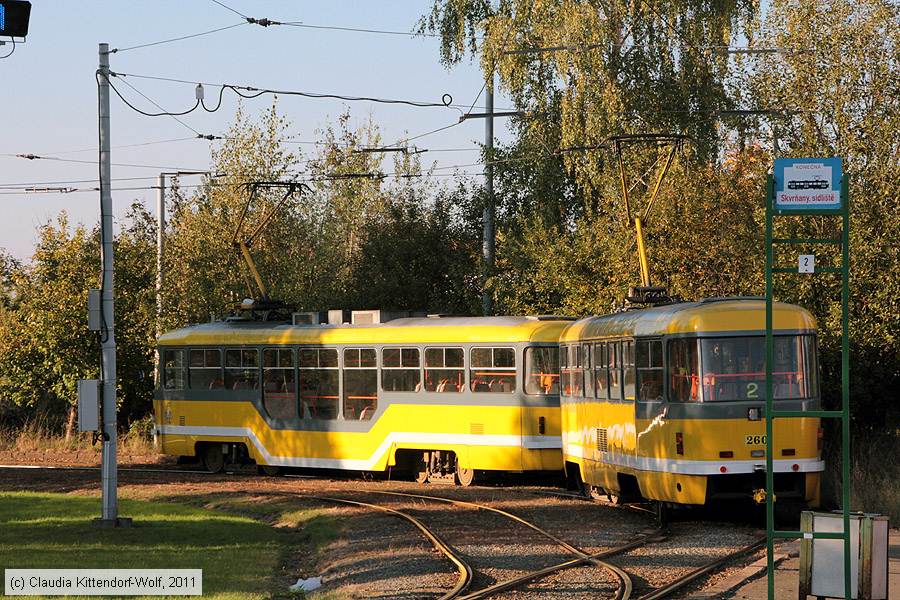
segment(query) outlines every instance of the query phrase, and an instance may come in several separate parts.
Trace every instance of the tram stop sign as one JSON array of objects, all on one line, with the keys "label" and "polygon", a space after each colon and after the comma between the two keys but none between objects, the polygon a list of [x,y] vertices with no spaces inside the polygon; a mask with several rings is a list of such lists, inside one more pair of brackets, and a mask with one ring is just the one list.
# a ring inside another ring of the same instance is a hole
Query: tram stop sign
[{"label": "tram stop sign", "polygon": [[775,162],[773,171],[775,187],[775,209],[780,212],[794,214],[810,214],[837,213],[841,211],[843,199],[841,194],[842,172],[842,162],[840,158],[777,158]]}]

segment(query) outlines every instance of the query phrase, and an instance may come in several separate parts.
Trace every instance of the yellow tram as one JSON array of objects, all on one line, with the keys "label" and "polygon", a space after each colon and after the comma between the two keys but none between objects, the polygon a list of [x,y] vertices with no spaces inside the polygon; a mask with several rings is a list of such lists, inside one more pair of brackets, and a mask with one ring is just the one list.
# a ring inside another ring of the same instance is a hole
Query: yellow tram
[{"label": "yellow tram", "polygon": [[[626,501],[642,497],[659,503],[695,505],[726,499],[765,498],[765,302],[756,298],[724,298],[667,305],[582,319],[567,327],[560,338],[563,455],[568,476],[588,492]],[[815,320],[807,310],[794,305],[774,303],[774,397],[779,409],[800,411],[818,409],[819,402]],[[775,422],[774,459],[776,501],[784,504],[792,501],[818,505],[822,470],[820,421],[817,417],[780,418]]]},{"label": "yellow tram", "polygon": [[477,472],[558,471],[562,470],[558,384],[558,338],[569,321],[554,317],[454,317],[450,318],[406,318],[370,325],[296,325],[235,319],[187,327],[160,336],[160,380],[154,402],[157,441],[163,454],[200,457],[210,471],[222,470],[224,462],[254,461],[268,470],[290,467],[384,472],[390,469],[412,471],[420,481],[446,478],[468,486]]}]

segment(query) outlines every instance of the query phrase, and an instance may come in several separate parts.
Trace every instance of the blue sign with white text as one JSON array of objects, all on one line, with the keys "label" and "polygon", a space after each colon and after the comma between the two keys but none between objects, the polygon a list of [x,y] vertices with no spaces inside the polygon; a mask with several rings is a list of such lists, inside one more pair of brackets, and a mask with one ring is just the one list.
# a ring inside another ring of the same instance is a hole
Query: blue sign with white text
[{"label": "blue sign with white text", "polygon": [[821,211],[838,212],[842,207],[841,189],[842,173],[842,162],[840,158],[779,158],[775,160],[773,172],[775,184],[775,206],[776,210],[797,211]]}]

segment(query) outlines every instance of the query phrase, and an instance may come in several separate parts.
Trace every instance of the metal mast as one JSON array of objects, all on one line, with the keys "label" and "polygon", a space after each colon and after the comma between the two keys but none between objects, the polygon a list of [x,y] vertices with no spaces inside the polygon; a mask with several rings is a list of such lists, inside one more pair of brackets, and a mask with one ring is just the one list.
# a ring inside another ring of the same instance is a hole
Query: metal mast
[{"label": "metal mast", "polygon": [[484,315],[488,316],[493,314],[493,303],[492,292],[490,288],[490,279],[493,274],[495,261],[495,234],[494,230],[495,202],[493,184],[493,161],[494,139],[493,119],[494,89],[494,76],[492,71],[488,76],[485,88],[486,96],[485,145],[485,189],[486,193],[483,211],[483,259],[484,265],[482,305]]},{"label": "metal mast", "polygon": [[101,224],[101,256],[102,264],[101,287],[101,303],[102,325],[101,329],[102,381],[102,459],[101,470],[102,492],[102,524],[114,526],[118,524],[117,479],[117,452],[116,349],[114,330],[114,257],[113,222],[111,188],[109,69],[109,45],[101,42],[99,49],[98,87],[99,113]]}]

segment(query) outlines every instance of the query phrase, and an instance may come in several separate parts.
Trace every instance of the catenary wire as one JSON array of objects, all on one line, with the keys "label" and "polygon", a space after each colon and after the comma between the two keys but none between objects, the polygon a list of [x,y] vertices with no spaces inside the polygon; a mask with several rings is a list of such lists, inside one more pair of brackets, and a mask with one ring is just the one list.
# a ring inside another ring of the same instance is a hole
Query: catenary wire
[{"label": "catenary wire", "polygon": [[[113,77],[120,78],[123,82],[127,82],[126,78],[137,78],[193,85],[200,85],[220,88],[219,103],[221,103],[221,97],[223,89],[229,89],[244,98],[255,97],[266,93],[287,96],[298,96],[316,99],[334,99],[348,101],[362,101],[386,104],[399,104],[422,108],[454,108],[462,114],[462,110],[452,103],[452,96],[445,94],[441,102],[388,98],[330,93],[324,93],[295,90],[283,90],[246,85],[188,80],[166,77],[120,72],[112,72]],[[175,114],[180,116],[197,109],[197,104],[190,109]],[[217,109],[219,105],[214,109],[205,109],[212,112]],[[251,92],[250,96],[242,92]],[[161,116],[156,114],[146,116]],[[197,102],[202,105],[202,100]]]},{"label": "catenary wire", "polygon": [[[121,149],[139,147],[194,140],[199,139],[197,136],[167,139],[112,146],[111,149]],[[44,155],[50,155],[73,154],[87,152],[93,152],[97,150],[94,146],[89,148],[84,148],[60,151],[43,152],[37,154]]]},{"label": "catenary wire", "polygon": [[[47,160],[60,162],[84,164],[94,164],[96,161],[83,159],[68,159],[59,157],[32,155],[34,154],[24,154],[12,155],[4,154],[3,157],[11,157],[24,158],[30,160]],[[149,168],[170,171],[197,171],[202,170],[183,167],[178,167],[159,165],[154,165],[127,163],[111,163],[111,166],[137,168]]]},{"label": "catenary wire", "polygon": [[[160,110],[165,112],[165,109],[152,99],[138,89],[124,78],[122,82],[143,97]],[[202,137],[201,133],[174,115],[169,115],[177,122],[200,137]],[[122,96],[109,80],[110,86],[123,101],[130,106],[131,106]],[[134,109],[140,111],[138,109]]]},{"label": "catenary wire", "polygon": [[392,30],[387,30],[338,26],[314,25],[301,22],[286,22],[278,24],[286,26],[319,30],[326,30],[375,34],[401,36],[413,38],[416,37],[429,37],[433,38],[440,37],[440,34],[413,31],[407,32]]},{"label": "catenary wire", "polygon": [[[435,178],[441,177],[452,178],[466,178],[484,175],[481,171],[475,172],[460,171],[453,173],[372,173],[338,174],[310,178],[290,180],[299,183],[318,183],[354,179],[392,179]],[[19,196],[37,193],[49,194],[53,191],[35,190],[28,190],[25,186],[16,189],[9,187],[0,186],[0,195],[12,195]],[[205,183],[203,184],[194,184],[180,185],[180,189],[189,189],[208,186],[216,188],[227,187],[239,187],[245,184],[213,183]],[[145,191],[158,190],[158,186],[153,185],[110,188],[112,192],[135,191]],[[86,188],[76,188],[58,193],[73,194],[78,193],[95,192],[99,191],[99,187],[90,187]],[[96,180],[91,180],[87,183],[96,183]],[[154,178],[139,178],[141,179],[156,179]]]},{"label": "catenary wire", "polygon": [[245,19],[248,19],[247,15],[244,14],[218,0],[210,0],[214,3],[220,6]]},{"label": "catenary wire", "polygon": [[110,54],[155,46],[194,38],[228,30],[241,26],[249,24],[246,20],[241,22],[226,26],[193,34],[157,41],[123,48],[116,48],[109,50]]}]

